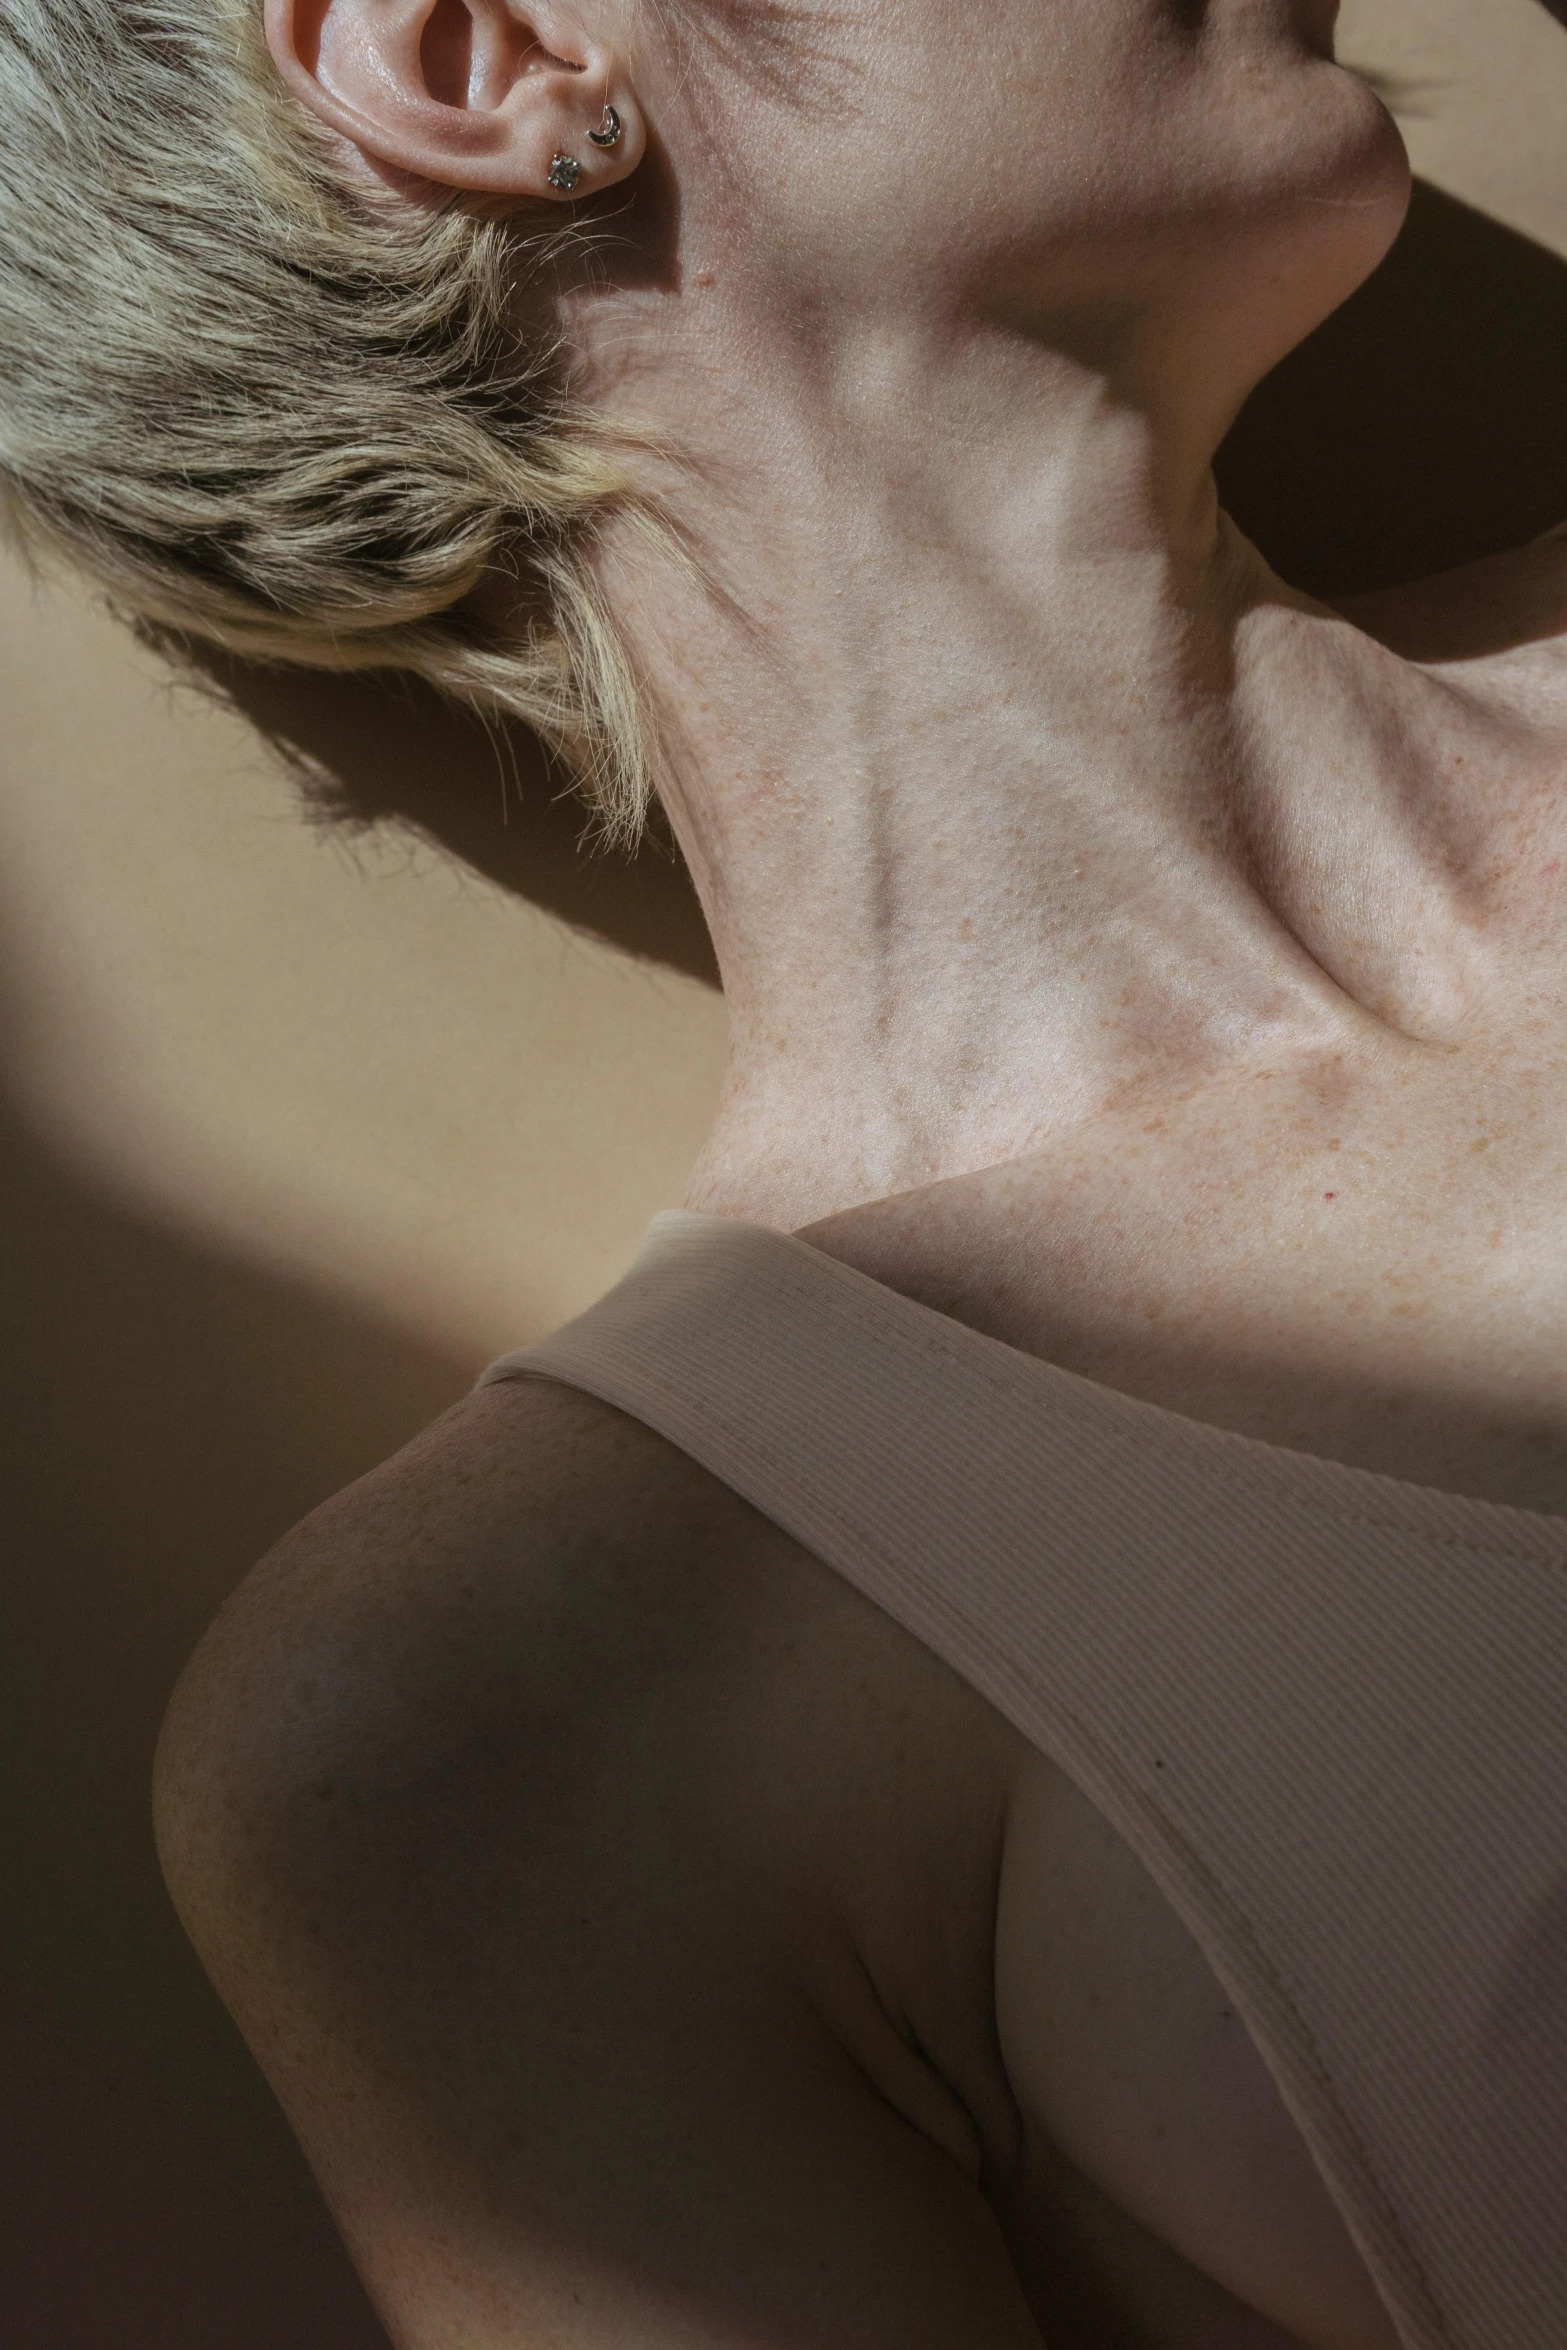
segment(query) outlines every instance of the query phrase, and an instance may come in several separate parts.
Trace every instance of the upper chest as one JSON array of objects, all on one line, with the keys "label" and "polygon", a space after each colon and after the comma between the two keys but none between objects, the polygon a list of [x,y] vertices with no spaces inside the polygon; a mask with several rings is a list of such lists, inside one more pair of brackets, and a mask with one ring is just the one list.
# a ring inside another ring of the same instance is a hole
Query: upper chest
[{"label": "upper chest", "polygon": [[1456,1046],[1370,1040],[1230,1074],[1181,1098],[1109,1112],[1033,1157],[874,1205],[813,1229],[812,1240],[873,1276],[992,1335],[1111,1388],[1281,1446],[1515,1506],[1567,1513],[1567,1018],[1552,999],[1507,1029],[1493,1021]]}]

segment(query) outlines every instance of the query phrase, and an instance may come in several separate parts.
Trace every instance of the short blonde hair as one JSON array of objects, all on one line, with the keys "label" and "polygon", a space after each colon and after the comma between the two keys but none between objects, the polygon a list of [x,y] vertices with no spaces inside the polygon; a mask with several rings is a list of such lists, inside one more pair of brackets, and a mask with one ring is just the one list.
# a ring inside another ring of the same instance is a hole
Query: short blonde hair
[{"label": "short blonde hair", "polygon": [[[536,205],[505,219],[456,201],[434,211],[378,195],[283,87],[265,46],[257,0],[0,0],[0,489],[12,534],[31,556],[58,551],[93,574],[142,634],[174,650],[191,635],[248,655],[339,670],[394,666],[419,673],[459,699],[531,725],[585,785],[610,836],[635,837],[650,789],[636,684],[585,559],[595,524],[636,504],[624,464],[606,430],[563,398],[550,351],[525,346],[512,320],[520,271],[552,261],[563,243],[559,211]],[[476,590],[515,580],[517,619],[485,618]]]}]

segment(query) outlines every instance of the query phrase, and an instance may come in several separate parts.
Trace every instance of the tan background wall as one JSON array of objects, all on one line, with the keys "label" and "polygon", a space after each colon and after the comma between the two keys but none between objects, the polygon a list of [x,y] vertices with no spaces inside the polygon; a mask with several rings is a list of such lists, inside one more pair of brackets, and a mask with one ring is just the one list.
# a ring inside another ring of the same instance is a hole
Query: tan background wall
[{"label": "tan background wall", "polygon": [[[172,1678],[221,1598],[275,1534],[458,1397],[486,1357],[563,1319],[616,1277],[650,1212],[677,1199],[717,1089],[724,1027],[699,920],[671,859],[588,865],[574,849],[580,822],[514,744],[517,777],[479,731],[385,688],[231,675],[244,714],[177,689],[74,589],[39,592],[0,566],[0,1412],[6,1980],[0,2334],[34,2350],[365,2350],[381,2340],[274,2106],[181,1940],[156,1878],[145,1804],[150,1747]],[[1567,513],[1567,39],[1529,0],[1346,0],[1341,53],[1383,75],[1428,180],[1394,261],[1254,402],[1224,457],[1229,500],[1285,572],[1323,590],[1407,575],[1524,537]]]}]

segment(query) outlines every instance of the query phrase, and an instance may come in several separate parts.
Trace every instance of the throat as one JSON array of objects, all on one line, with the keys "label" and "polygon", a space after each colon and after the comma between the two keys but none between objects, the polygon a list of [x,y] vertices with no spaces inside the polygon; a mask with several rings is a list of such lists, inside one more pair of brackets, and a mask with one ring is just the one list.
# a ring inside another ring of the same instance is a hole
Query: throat
[{"label": "throat", "polygon": [[1300,1056],[1327,1057],[1368,1020],[1285,930],[1243,905],[1215,908],[1164,870],[1159,905],[1108,901],[1080,864],[1056,879],[1036,866],[1032,923],[1015,925],[977,889],[885,944],[854,929],[804,942],[792,972],[781,953],[766,988],[731,994],[730,1055],[719,1113],[693,1176],[689,1205],[793,1229],[861,1201],[881,1199],[1049,1151],[1113,1113],[1138,1112],[1189,1096],[1233,1068],[1278,1066]]},{"label": "throat", "polygon": [[698,545],[726,544],[723,586],[646,561],[618,605],[658,710],[665,804],[709,916],[730,1015],[730,1060],[720,1111],[688,1192],[689,1205],[794,1229],[845,1208],[1017,1158],[1065,1138],[1107,1112],[1180,1097],[1230,1071],[1332,1053],[1378,1026],[1420,1037],[1462,1018],[1467,989],[1458,848],[1420,773],[1446,718],[1431,678],[1278,579],[1216,509],[1210,480],[1177,503],[1137,488],[1121,421],[1111,458],[1099,444],[1004,484],[922,484],[917,506],[870,464],[846,480],[836,443],[780,483],[766,547],[734,546],[718,510],[692,524]]},{"label": "throat", "polygon": [[1336,619],[1282,607],[1255,616],[1251,673],[1221,688],[1148,632],[1090,680],[1053,646],[1039,650],[1024,697],[1021,655],[998,670],[993,638],[949,639],[926,678],[876,686],[869,647],[857,670],[863,702],[838,720],[822,705],[751,739],[736,783],[688,792],[682,829],[710,909],[730,1015],[730,1057],[720,1110],[687,1195],[692,1206],[795,1229],[848,1208],[1066,1146],[1109,1114],[1156,1113],[1240,1074],[1364,1056],[1385,1039],[1425,1041],[1457,1031],[1473,992],[1463,900],[1447,840],[1410,787],[1428,715],[1413,695],[1408,734],[1392,759],[1359,740],[1355,663],[1391,660]]}]

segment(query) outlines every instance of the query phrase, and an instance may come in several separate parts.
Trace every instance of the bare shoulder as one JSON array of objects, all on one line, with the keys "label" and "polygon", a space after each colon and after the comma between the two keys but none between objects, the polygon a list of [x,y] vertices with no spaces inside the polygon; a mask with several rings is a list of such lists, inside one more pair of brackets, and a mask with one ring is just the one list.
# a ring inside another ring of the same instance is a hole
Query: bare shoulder
[{"label": "bare shoulder", "polygon": [[261,1558],[204,1636],[173,1693],[153,1774],[155,1822],[166,1879],[192,1939],[248,2032],[244,1986],[263,1956],[282,1996],[307,1913],[314,1933],[323,1898],[339,1907],[352,1875],[393,1867],[415,1883],[443,1841],[453,1849],[445,1898],[458,1903],[491,1834],[533,1838],[534,1885],[549,1871],[562,1882],[604,1859],[605,1823],[588,1815],[627,1766],[668,1788],[678,1763],[670,1741],[694,1728],[692,1697],[726,1621],[732,1637],[748,1561],[769,1549],[766,1524],[652,1432],[583,1393],[533,1379],[476,1390],[391,1458],[310,1513]]},{"label": "bare shoulder", "polygon": [[1003,1782],[964,1692],[853,1593],[662,1440],[591,1399],[540,1381],[484,1389],[294,1530],[253,1572],[200,1647],[170,1708],[157,1773],[160,1848],[186,1927],[287,2111],[399,2349],[737,2345],[1033,2346],[1039,2340],[986,2195],[976,2127],[904,2013],[930,1991],[898,1977],[934,1875],[944,1918],[927,1945],[951,1948],[965,1867],[977,1890],[970,1970],[982,1993]]},{"label": "bare shoulder", "polygon": [[[483,1739],[496,1710],[509,1718],[548,1688],[565,1704],[563,1644],[598,1650],[598,1672],[614,1669],[607,1614],[633,1572],[652,1578],[671,1557],[689,1567],[719,1539],[734,1540],[740,1504],[648,1431],[590,1397],[547,1381],[496,1384],[471,1394],[390,1459],[313,1511],[260,1560],[203,1639],[174,1696],[161,1745],[158,1778],[167,1827],[178,1826],[173,1781],[188,1778],[206,1739],[219,1738],[234,1763],[247,1729],[258,1741],[245,1766],[257,1773],[317,1769],[340,1738],[351,1743],[357,1780],[431,1767],[448,1745]],[[668,1614],[620,1608],[650,1626]]]}]

